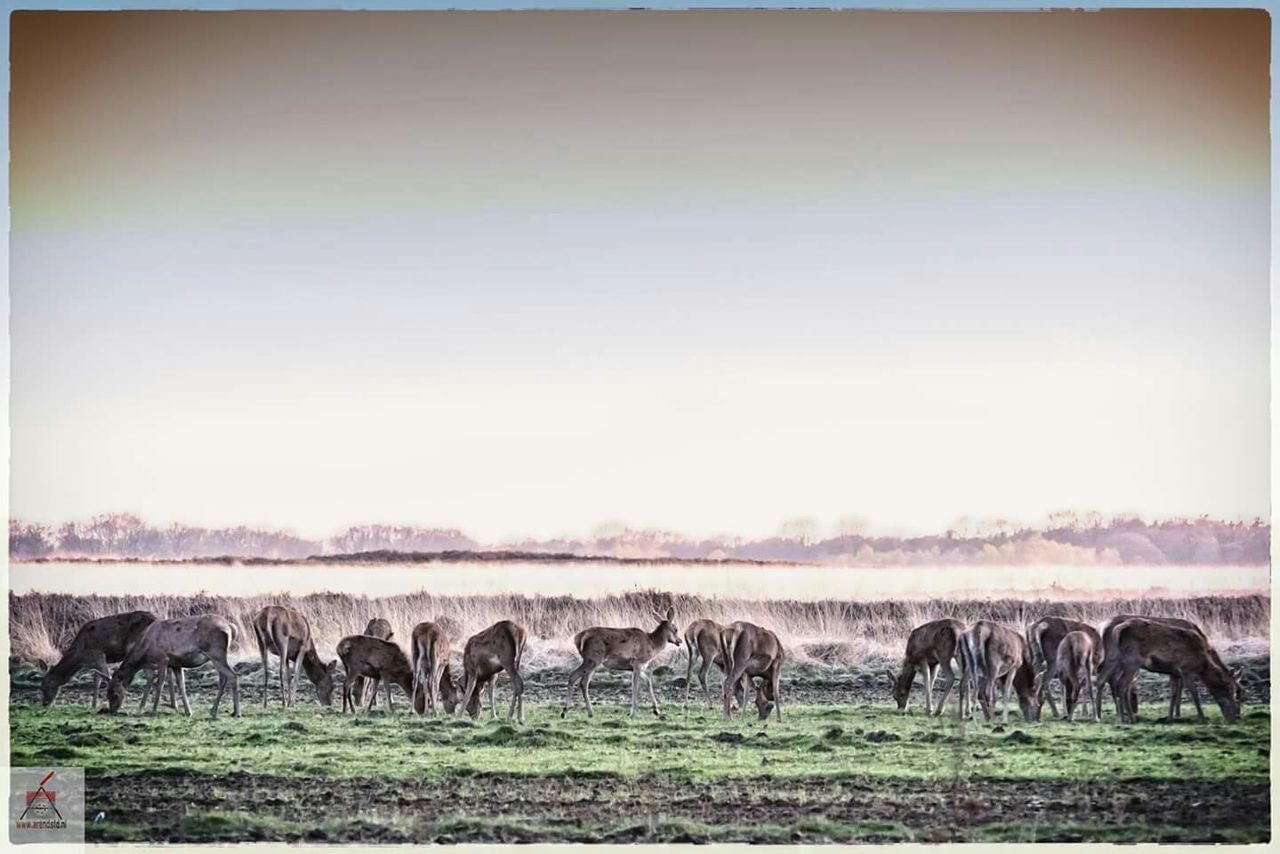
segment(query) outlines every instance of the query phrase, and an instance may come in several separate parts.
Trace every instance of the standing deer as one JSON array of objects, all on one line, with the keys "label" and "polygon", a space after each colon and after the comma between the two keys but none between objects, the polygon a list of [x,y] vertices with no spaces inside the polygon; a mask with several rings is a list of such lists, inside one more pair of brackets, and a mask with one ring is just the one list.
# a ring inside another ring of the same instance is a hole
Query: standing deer
[{"label": "standing deer", "polygon": [[156,619],[155,615],[146,611],[133,611],[87,621],[83,624],[58,662],[44,672],[41,681],[41,699],[44,707],[52,704],[63,685],[82,669],[88,668],[94,672],[93,706],[98,705],[100,687],[112,677],[107,665],[122,662],[128,649]]},{"label": "standing deer", "polygon": [[[389,642],[393,636],[393,630],[388,620],[380,617],[376,617],[369,620],[362,635],[378,638]],[[364,705],[366,696],[364,678],[356,676],[353,689],[360,705]],[[376,707],[376,689],[373,693],[373,702],[370,708]]]},{"label": "standing deer", "polygon": [[[924,698],[926,714],[941,715],[955,680],[952,664],[954,658],[962,664],[961,639],[966,627],[958,620],[949,618],[932,621],[915,628],[909,636],[900,673],[895,677],[891,671],[886,671],[894,684],[893,697],[900,711],[905,712],[917,670],[921,675],[924,683]],[[944,677],[943,693],[935,710],[930,704],[939,671]]]},{"label": "standing deer", "polygon": [[437,706],[443,692],[447,713],[453,713],[456,703],[456,690],[449,671],[450,640],[444,628],[439,623],[423,622],[415,626],[411,634],[411,661],[414,683],[413,692],[416,697],[420,685],[426,687],[426,704],[433,716],[438,715]]},{"label": "standing deer", "polygon": [[1062,682],[1065,719],[1072,722],[1082,693],[1092,707],[1094,720],[1098,719],[1097,705],[1094,701],[1094,683],[1093,676],[1098,658],[1094,637],[1086,631],[1071,631],[1064,636],[1058,644],[1054,662],[1051,669],[1047,669],[1036,675],[1036,699],[1044,696],[1050,672],[1055,673]]},{"label": "standing deer", "polygon": [[726,661],[727,675],[724,683],[723,708],[725,719],[731,718],[731,689],[745,679],[760,678],[762,683],[756,690],[756,703],[760,721],[767,720],[771,707],[776,709],[777,721],[782,721],[782,703],[780,693],[780,676],[785,653],[776,633],[745,621],[737,621],[724,628],[721,635],[721,653]]},{"label": "standing deer", "polygon": [[473,720],[478,717],[481,708],[480,693],[483,687],[488,686],[489,702],[493,718],[497,716],[494,696],[493,679],[499,673],[505,671],[509,676],[512,689],[511,706],[508,717],[516,716],[519,723],[524,723],[523,682],[519,670],[526,643],[526,634],[524,629],[512,621],[503,620],[471,637],[465,645],[463,657],[465,688],[463,692],[462,706]]},{"label": "standing deer", "polygon": [[[1186,682],[1196,703],[1198,716],[1202,724],[1206,720],[1198,699],[1197,684],[1203,682],[1219,706],[1228,723],[1238,720],[1241,683],[1226,666],[1200,631],[1146,618],[1134,618],[1110,623],[1105,634],[1108,647],[1103,668],[1098,679],[1096,702],[1100,705],[1103,689],[1110,684],[1117,704],[1118,717],[1122,723],[1136,721],[1136,710],[1131,701],[1136,692],[1133,685],[1138,669],[1167,674]],[[1170,698],[1169,720],[1173,721],[1181,692],[1180,688]]]},{"label": "standing deer", "polygon": [[343,712],[356,712],[361,699],[357,685],[364,679],[373,680],[372,691],[367,710],[373,709],[379,684],[385,685],[388,712],[394,712],[391,688],[393,684],[399,685],[410,699],[411,710],[422,711],[423,695],[414,682],[410,663],[399,646],[391,642],[366,635],[353,635],[342,639],[338,644],[336,650],[346,673],[343,688]]},{"label": "standing deer", "polygon": [[673,622],[675,609],[669,608],[665,615],[654,613],[659,622],[653,631],[647,632],[639,628],[621,628],[593,627],[579,632],[574,639],[574,644],[582,658],[582,664],[570,674],[562,717],[566,716],[573,702],[574,685],[579,685],[585,702],[588,718],[593,717],[593,709],[589,693],[589,682],[595,670],[601,666],[613,671],[632,671],[632,683],[630,716],[635,717],[639,698],[639,689],[642,679],[648,687],[655,715],[662,717],[647,667],[667,645],[681,646],[681,639]]},{"label": "standing deer", "polygon": [[[1238,696],[1242,696],[1243,688],[1233,672],[1228,669],[1211,645],[1202,629],[1196,623],[1183,619],[1157,616],[1119,615],[1108,622],[1102,634],[1102,643],[1104,650],[1112,648],[1115,628],[1127,621],[1138,620],[1160,624],[1192,632],[1200,637],[1208,648],[1208,653],[1222,669],[1229,673],[1235,683]],[[1175,668],[1168,667],[1162,670],[1147,668],[1155,672],[1163,673],[1170,676],[1170,690],[1171,706],[1170,721],[1180,717],[1184,681]],[[1139,698],[1135,681],[1130,687],[1127,700],[1129,714],[1136,719]],[[1111,687],[1117,716],[1121,713],[1121,700],[1116,692],[1117,688],[1112,679],[1098,681],[1099,685]],[[1190,693],[1197,710],[1198,719],[1202,722],[1206,721],[1201,705],[1198,691],[1192,686]]]},{"label": "standing deer", "polygon": [[1037,699],[1042,705],[1047,696],[1053,716],[1057,717],[1059,713],[1050,688],[1052,679],[1057,676],[1057,651],[1060,643],[1067,634],[1074,631],[1081,631],[1088,635],[1092,642],[1094,671],[1101,665],[1104,649],[1101,635],[1092,625],[1078,620],[1055,616],[1049,616],[1038,620],[1027,627],[1026,635],[1032,658],[1032,668],[1043,675],[1037,678]]},{"label": "standing deer", "polygon": [[723,627],[711,619],[698,619],[685,628],[684,639],[688,655],[688,662],[686,674],[684,703],[688,705],[695,656],[701,659],[698,676],[708,707],[713,705],[706,678],[709,669],[714,664],[723,672],[725,668],[724,659],[720,651],[720,637]]},{"label": "standing deer", "polygon": [[[263,607],[254,619],[253,626],[262,662],[264,687],[263,707],[267,707],[269,686],[268,653],[276,654],[279,659],[279,674],[283,706],[291,706],[295,696],[295,684],[299,680],[301,671],[305,670],[308,678],[315,686],[319,701],[327,706],[332,704],[333,677],[337,664],[336,659],[326,664],[321,661],[316,651],[307,619],[295,610],[275,605]],[[289,673],[288,661],[295,660],[294,672]]]},{"label": "standing deer", "polygon": [[[112,678],[107,691],[109,712],[117,714],[125,697],[127,688],[139,670],[146,668],[155,671],[156,693],[152,713],[156,711],[160,697],[160,684],[166,669],[198,667],[211,662],[219,674],[219,685],[211,713],[215,719],[221,700],[230,682],[233,705],[233,717],[240,717],[239,678],[227,660],[228,652],[235,643],[238,631],[233,620],[217,615],[202,615],[153,622],[130,648]],[[183,670],[177,669],[177,680],[185,713],[191,715]]]},{"label": "standing deer", "polygon": [[1008,724],[1009,698],[1011,689],[1015,690],[1025,721],[1036,721],[1039,717],[1039,704],[1035,695],[1035,675],[1026,639],[1020,633],[994,622],[983,620],[970,627],[962,636],[962,648],[965,658],[961,680],[961,717],[965,704],[972,702],[969,696],[970,687],[976,688],[985,719],[990,722],[995,703],[996,682],[1002,682],[1003,709],[1002,722]]}]

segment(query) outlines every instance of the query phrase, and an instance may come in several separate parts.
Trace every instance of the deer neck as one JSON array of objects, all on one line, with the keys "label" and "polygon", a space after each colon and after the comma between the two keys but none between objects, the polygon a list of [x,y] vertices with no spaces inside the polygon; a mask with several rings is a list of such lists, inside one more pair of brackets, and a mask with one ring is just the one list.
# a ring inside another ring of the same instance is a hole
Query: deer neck
[{"label": "deer neck", "polygon": [[661,630],[661,624],[656,628],[647,634],[650,654],[650,659],[662,650],[666,642],[665,638]]},{"label": "deer neck", "polygon": [[314,684],[320,684],[323,680],[327,672],[327,668],[320,659],[313,646],[303,651],[302,656],[302,663],[303,669],[310,681]]}]

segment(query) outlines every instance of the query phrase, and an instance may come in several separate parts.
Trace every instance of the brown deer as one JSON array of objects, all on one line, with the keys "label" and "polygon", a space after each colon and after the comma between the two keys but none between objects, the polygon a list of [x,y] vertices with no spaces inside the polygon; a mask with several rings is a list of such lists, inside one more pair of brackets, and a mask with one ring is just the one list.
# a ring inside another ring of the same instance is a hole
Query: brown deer
[{"label": "brown deer", "polygon": [[[1139,617],[1110,623],[1105,634],[1108,647],[1103,668],[1098,678],[1096,701],[1100,705],[1103,689],[1110,685],[1117,704],[1118,719],[1123,723],[1136,721],[1136,708],[1132,702],[1135,678],[1140,669],[1175,676],[1190,688],[1200,721],[1206,721],[1195,687],[1202,682],[1218,704],[1229,724],[1238,720],[1241,684],[1213,649],[1202,632],[1173,624],[1169,621]],[[1181,692],[1179,684],[1178,692],[1171,694],[1168,720],[1173,721]]]},{"label": "brown deer", "polygon": [[723,657],[720,652],[720,637],[723,627],[711,619],[699,619],[690,624],[684,631],[684,641],[688,655],[688,661],[686,673],[684,703],[688,705],[695,656],[701,660],[698,676],[708,707],[713,705],[706,678],[708,672],[713,664],[723,672],[725,668]]},{"label": "brown deer", "polygon": [[639,628],[621,628],[593,627],[579,632],[574,639],[574,644],[582,658],[582,664],[570,674],[562,717],[566,716],[573,702],[574,685],[580,686],[588,717],[593,717],[593,709],[589,693],[590,680],[596,669],[602,666],[611,671],[631,671],[632,677],[630,716],[634,718],[637,708],[641,681],[647,684],[655,715],[662,717],[647,667],[667,645],[681,646],[681,639],[673,622],[675,609],[669,608],[665,615],[654,613],[659,623],[653,631],[647,632]]},{"label": "brown deer", "polygon": [[[1213,648],[1203,630],[1196,623],[1183,619],[1158,616],[1128,615],[1118,615],[1108,622],[1102,634],[1102,644],[1105,650],[1111,646],[1115,627],[1124,622],[1132,620],[1143,620],[1178,628],[1195,633],[1209,646],[1209,653],[1222,668],[1230,673],[1236,685],[1238,696],[1243,697],[1243,687],[1237,678],[1235,673],[1229,670]],[[1181,703],[1183,691],[1183,680],[1179,674],[1167,669],[1163,671],[1152,671],[1164,673],[1170,677],[1171,716],[1170,721],[1181,717]],[[1132,716],[1136,717],[1139,701],[1136,682],[1130,685],[1128,700],[1128,707]],[[1198,718],[1202,723],[1206,720],[1201,705],[1198,691],[1193,687],[1190,692],[1197,711]],[[1116,685],[1101,682],[1097,683],[1111,688],[1117,716],[1120,715],[1120,700],[1116,692]]]},{"label": "brown deer", "polygon": [[1041,671],[1035,678],[1037,700],[1045,695],[1045,684],[1051,671],[1059,678],[1062,684],[1065,721],[1074,721],[1074,713],[1080,702],[1082,693],[1092,708],[1094,720],[1098,719],[1097,707],[1094,701],[1094,674],[1098,658],[1094,636],[1086,631],[1070,631],[1059,641],[1052,668]]},{"label": "brown deer", "polygon": [[1093,668],[1095,672],[1101,664],[1104,651],[1101,635],[1092,625],[1081,621],[1057,616],[1048,616],[1038,620],[1027,627],[1026,634],[1031,653],[1033,669],[1044,675],[1038,678],[1037,700],[1042,704],[1047,697],[1054,718],[1059,714],[1050,686],[1053,678],[1057,677],[1057,649],[1063,638],[1070,632],[1079,631],[1089,635],[1093,646]]},{"label": "brown deer", "polygon": [[426,704],[433,716],[438,715],[437,706],[443,693],[446,712],[452,715],[457,701],[456,690],[449,670],[450,640],[446,631],[439,623],[423,622],[415,626],[411,634],[411,661],[414,683],[414,697],[420,686],[426,686]]},{"label": "brown deer", "polygon": [[128,688],[138,670],[145,669],[154,670],[156,691],[152,714],[156,712],[160,697],[160,686],[165,670],[177,669],[177,680],[185,713],[191,715],[183,669],[198,667],[211,662],[219,676],[219,687],[210,713],[216,718],[220,703],[229,682],[231,689],[234,717],[240,717],[239,678],[227,660],[228,653],[235,644],[238,633],[235,623],[226,617],[215,615],[202,615],[153,622],[130,648],[112,678],[107,691],[109,713],[118,713]]},{"label": "brown deer", "polygon": [[776,634],[769,630],[745,621],[737,621],[724,628],[721,634],[721,653],[725,659],[727,671],[723,695],[723,709],[726,720],[731,717],[731,688],[738,686],[742,681],[760,677],[761,683],[756,690],[756,703],[760,722],[766,720],[772,707],[776,712],[777,721],[782,721],[782,703],[780,693],[780,678],[785,652]]},{"label": "brown deer", "polygon": [[[924,683],[924,699],[926,714],[941,715],[956,678],[951,665],[954,659],[962,662],[963,658],[960,649],[961,639],[966,627],[960,620],[947,618],[929,622],[913,629],[907,640],[906,649],[900,673],[895,677],[891,671],[886,671],[894,684],[893,697],[900,711],[906,710],[915,675],[919,671]],[[935,710],[931,705],[931,700],[939,671],[944,675],[943,693]]]},{"label": "brown deer", "polygon": [[52,704],[63,685],[82,669],[91,669],[94,674],[93,706],[98,706],[100,687],[112,677],[107,665],[122,662],[128,649],[157,618],[149,611],[132,611],[87,621],[82,625],[57,663],[43,672],[41,683],[41,699],[44,707]]},{"label": "brown deer", "polygon": [[962,635],[962,650],[965,657],[961,679],[961,716],[964,716],[964,705],[973,703],[969,693],[971,688],[976,690],[985,720],[990,721],[994,710],[997,682],[1002,683],[1003,710],[1002,723],[1008,724],[1009,700],[1011,689],[1016,693],[1024,719],[1030,722],[1039,719],[1039,704],[1035,694],[1035,676],[1027,641],[1020,633],[997,623],[984,620],[976,623]]},{"label": "brown deer", "polygon": [[[378,638],[389,642],[393,636],[393,630],[388,620],[380,617],[376,617],[369,620],[362,635]],[[366,684],[364,678],[357,676],[354,681],[353,690],[360,705],[364,705],[366,696],[365,688]],[[376,707],[376,689],[373,694],[373,703],[370,708]]]},{"label": "brown deer", "polygon": [[[332,704],[333,678],[337,664],[336,659],[326,664],[321,661],[316,651],[307,619],[295,610],[270,604],[262,609],[252,622],[262,662],[264,687],[263,696],[263,707],[267,707],[269,687],[268,653],[276,654],[279,660],[279,674],[282,696],[282,705],[289,706],[293,703],[296,683],[300,677],[300,672],[305,670],[308,678],[315,686],[319,701],[327,706]],[[293,672],[289,673],[288,660],[293,660],[295,664]],[[281,653],[287,649],[287,655]]]},{"label": "brown deer", "polygon": [[493,717],[498,716],[493,693],[493,680],[497,674],[505,671],[509,675],[512,689],[511,706],[508,717],[516,716],[519,723],[524,723],[523,682],[519,670],[526,643],[526,633],[522,627],[510,620],[503,620],[471,637],[465,645],[463,656],[465,688],[463,692],[462,706],[473,720],[478,717],[481,707],[480,693],[482,688],[488,685],[489,703]]},{"label": "brown deer", "polygon": [[393,684],[400,686],[411,700],[411,710],[422,711],[423,695],[419,686],[415,686],[410,663],[399,646],[392,642],[366,635],[353,635],[343,638],[338,644],[336,650],[346,673],[343,688],[343,712],[356,712],[362,699],[358,692],[357,683],[366,679],[372,681],[372,690],[367,710],[372,711],[379,684],[385,685],[388,712],[394,712],[391,689]]}]

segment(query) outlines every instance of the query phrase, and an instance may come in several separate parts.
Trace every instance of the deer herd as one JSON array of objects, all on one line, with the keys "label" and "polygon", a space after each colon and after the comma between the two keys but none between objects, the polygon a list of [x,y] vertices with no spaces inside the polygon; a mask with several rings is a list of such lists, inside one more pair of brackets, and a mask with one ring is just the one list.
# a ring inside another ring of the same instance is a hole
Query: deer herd
[{"label": "deer herd", "polygon": [[[1001,720],[1007,724],[1012,693],[1026,721],[1037,721],[1045,698],[1056,715],[1072,721],[1087,706],[1089,718],[1100,721],[1104,690],[1110,690],[1118,722],[1136,721],[1140,669],[1170,676],[1169,721],[1179,716],[1183,690],[1189,690],[1200,722],[1205,720],[1198,689],[1202,684],[1229,722],[1237,721],[1244,691],[1240,677],[1226,666],[1201,629],[1189,620],[1120,614],[1099,630],[1087,623],[1058,616],[1043,617],[1021,631],[986,619],[967,626],[957,619],[938,619],[911,631],[899,673],[888,672],[897,708],[905,712],[917,673],[923,681],[925,714],[941,716],[958,678],[956,717],[974,717],[975,704],[991,722],[999,698]],[[494,679],[505,672],[512,691],[508,717],[524,722],[524,682],[519,671],[526,646],[526,630],[506,619],[468,638],[461,650],[462,674],[456,680],[450,662],[455,642],[444,622],[422,622],[413,628],[406,657],[386,619],[371,619],[363,633],[346,636],[336,645],[337,660],[325,663],[318,654],[308,619],[296,610],[271,604],[251,621],[263,670],[263,706],[267,705],[272,673],[268,656],[276,656],[281,705],[292,706],[302,677],[311,682],[322,705],[331,705],[339,660],[343,669],[342,712],[373,708],[383,687],[388,711],[393,711],[392,685],[399,685],[418,714],[454,714],[459,705],[473,720],[479,716],[485,687],[491,714],[495,717]],[[630,715],[635,716],[644,684],[656,716],[662,714],[648,669],[667,649],[683,647],[688,657],[684,688],[687,706],[697,661],[697,679],[708,706],[715,703],[706,677],[713,666],[722,674],[721,707],[727,719],[753,694],[759,720],[782,719],[782,668],[787,655],[776,633],[744,620],[724,625],[700,618],[679,632],[673,608],[655,613],[655,629],[591,627],[572,639],[582,663],[570,673],[561,715],[567,717],[579,692],[588,718],[594,715],[589,683],[598,668],[631,674]],[[240,680],[227,658],[241,633],[234,620],[213,614],[161,619],[144,610],[86,621],[56,664],[44,670],[40,696],[47,707],[64,684],[83,668],[94,674],[93,705],[105,680],[108,712],[117,714],[137,673],[147,676],[140,707],[150,699],[154,715],[167,684],[170,705],[190,715],[184,671],[210,663],[219,675],[213,717],[229,687],[233,717],[240,714]],[[1061,684],[1061,713],[1050,686],[1055,678]],[[941,675],[941,698],[933,699]]]}]

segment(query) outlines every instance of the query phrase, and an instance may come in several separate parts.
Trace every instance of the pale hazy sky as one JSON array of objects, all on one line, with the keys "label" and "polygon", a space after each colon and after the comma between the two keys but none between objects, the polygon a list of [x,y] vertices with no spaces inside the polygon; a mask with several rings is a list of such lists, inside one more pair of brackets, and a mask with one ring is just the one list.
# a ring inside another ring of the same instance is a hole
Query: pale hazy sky
[{"label": "pale hazy sky", "polygon": [[1234,517],[1268,515],[1269,18],[1261,11],[1151,10],[1092,13],[15,13],[11,20],[12,514],[46,523],[124,509],[158,521],[282,526],[316,536],[364,520],[457,526],[483,538],[581,532],[609,519],[698,533],[770,534],[788,516],[865,516],[880,530],[940,530],[961,515],[1033,520],[1060,508]]}]

